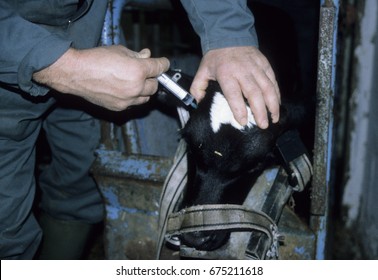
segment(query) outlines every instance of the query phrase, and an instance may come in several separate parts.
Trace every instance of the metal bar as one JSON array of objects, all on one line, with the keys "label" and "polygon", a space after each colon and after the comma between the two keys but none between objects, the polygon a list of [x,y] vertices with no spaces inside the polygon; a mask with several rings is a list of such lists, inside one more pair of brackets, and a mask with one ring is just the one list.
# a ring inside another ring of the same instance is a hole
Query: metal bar
[{"label": "metal bar", "polygon": [[131,178],[134,180],[143,180],[155,182],[163,182],[170,168],[171,168],[172,160],[167,158],[150,156],[136,155],[126,155],[121,152],[115,151],[98,150],[96,153],[97,155],[97,160],[92,168],[95,173],[103,176],[107,176],[110,178]]},{"label": "metal bar", "polygon": [[[107,10],[105,16],[103,28],[101,38],[101,45],[106,46],[113,45],[114,42],[113,37],[113,13],[112,9],[113,5],[113,0],[108,0],[107,6]],[[106,149],[113,150],[116,146],[115,141],[114,124],[107,122],[101,121],[101,148]]]},{"label": "metal bar", "polygon": [[[122,127],[116,126],[114,123],[102,121],[101,126],[101,140],[102,148],[110,150],[118,150],[125,151],[130,154],[135,154],[140,153],[139,140],[136,124],[134,120],[130,120]],[[105,15],[105,19],[101,39],[102,45],[107,46],[118,44],[120,44],[121,33],[120,22],[123,9],[125,5],[127,5],[130,0],[108,0],[107,10]],[[124,147],[120,147],[120,143],[125,143]],[[119,139],[119,137],[124,138],[126,139]],[[125,131],[125,133],[121,132]]]},{"label": "metal bar", "polygon": [[324,259],[326,255],[325,250],[326,246],[328,213],[329,193],[331,182],[331,172],[333,141],[333,107],[335,86],[336,48],[337,21],[339,2],[338,0],[323,0],[320,12],[319,35],[318,77],[317,88],[317,102],[315,132],[314,157],[314,173],[312,182],[311,201],[311,210],[310,226],[317,235],[317,244],[316,259]]},{"label": "metal bar", "polygon": [[122,31],[121,26],[121,17],[124,6],[127,5],[130,0],[113,0],[113,15],[112,20],[113,40],[113,44],[118,45],[116,44],[120,44],[120,39]]},{"label": "metal bar", "polygon": [[113,9],[112,11],[113,4],[113,0],[108,0],[107,10],[105,16],[105,17],[102,34],[101,39],[102,45],[112,45],[113,43]]},{"label": "metal bar", "polygon": [[334,93],[333,74],[335,65],[333,60],[334,50],[334,31],[336,19],[336,12],[335,7],[322,6],[320,13],[319,53],[318,62],[317,104],[315,133],[314,158],[314,176],[312,184],[312,196],[311,213],[317,215],[324,215],[326,210],[327,189],[329,181],[329,176],[330,162],[329,157],[331,152],[333,116],[332,115]]}]

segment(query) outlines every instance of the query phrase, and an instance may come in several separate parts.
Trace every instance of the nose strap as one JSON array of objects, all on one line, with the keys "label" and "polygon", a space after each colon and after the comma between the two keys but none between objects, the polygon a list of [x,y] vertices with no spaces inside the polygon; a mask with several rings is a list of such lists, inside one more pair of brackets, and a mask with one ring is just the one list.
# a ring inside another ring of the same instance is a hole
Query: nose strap
[{"label": "nose strap", "polygon": [[271,241],[273,238],[273,233],[272,231],[276,226],[274,222],[269,216],[264,213],[253,210],[240,205],[232,205],[226,204],[220,205],[200,205],[187,208],[173,214],[168,218],[167,233],[169,235],[178,235],[185,233],[199,231],[222,230],[257,230],[266,234]]}]

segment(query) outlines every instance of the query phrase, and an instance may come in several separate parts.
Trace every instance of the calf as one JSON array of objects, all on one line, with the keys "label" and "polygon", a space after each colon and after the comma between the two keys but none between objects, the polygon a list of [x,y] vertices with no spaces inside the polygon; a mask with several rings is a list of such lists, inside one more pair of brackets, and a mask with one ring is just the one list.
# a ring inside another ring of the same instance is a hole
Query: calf
[{"label": "calf", "polygon": [[[284,132],[299,125],[305,119],[303,106],[283,101],[280,114],[280,120],[277,124],[270,123],[269,128],[264,130],[257,127],[251,112],[248,107],[249,119],[248,126],[242,127],[236,122],[219,86],[215,81],[209,84],[205,97],[199,104],[197,109],[192,111],[190,119],[182,132],[182,136],[186,141],[188,149],[188,181],[186,193],[181,208],[198,205],[213,204],[242,204],[252,186],[264,169],[277,163],[275,148],[277,138]],[[291,19],[283,12],[270,6],[261,5],[255,2],[253,9],[256,19],[256,26],[259,36],[260,48],[269,60],[275,72],[282,96],[291,99],[298,98],[298,94],[301,90],[301,81],[298,69],[298,55],[295,32]],[[229,233],[225,231],[204,231],[202,232],[187,233],[180,235],[181,243],[199,250],[215,250],[228,241]],[[306,109],[306,117],[311,116],[310,112]]]},{"label": "calf", "polygon": [[[270,123],[269,129],[261,129],[257,127],[252,114],[248,107],[249,122],[244,128],[236,122],[228,104],[216,82],[210,84],[205,97],[200,103],[197,109],[193,111],[189,120],[181,133],[188,146],[188,184],[182,208],[196,205],[217,204],[242,204],[251,187],[263,170],[277,162],[275,151],[275,144],[278,137],[285,131],[297,125],[302,117],[303,111],[300,106],[284,103],[281,107],[280,120],[277,124]],[[186,245],[201,250],[216,250],[228,240],[229,233],[224,231],[207,231],[182,234],[181,242]]]}]

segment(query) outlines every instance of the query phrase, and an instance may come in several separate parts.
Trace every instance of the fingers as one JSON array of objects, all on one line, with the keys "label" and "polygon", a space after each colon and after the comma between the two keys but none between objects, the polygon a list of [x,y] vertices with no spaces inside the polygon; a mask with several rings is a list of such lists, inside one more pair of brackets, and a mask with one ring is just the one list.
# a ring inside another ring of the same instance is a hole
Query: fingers
[{"label": "fingers", "polygon": [[142,60],[141,62],[144,67],[145,74],[147,78],[155,78],[165,72],[169,69],[170,63],[168,59],[164,57],[160,57],[162,58],[147,58]]},{"label": "fingers", "polygon": [[242,89],[243,94],[247,100],[255,117],[256,122],[260,128],[267,128],[269,123],[268,121],[267,110],[271,113],[273,123],[278,122],[279,118],[279,112],[280,96],[278,88],[277,83],[274,78],[274,83],[268,76],[264,71],[256,71],[253,76],[250,76],[243,81],[240,82]]},{"label": "fingers", "polygon": [[210,78],[205,69],[200,67],[195,76],[190,89],[191,94],[192,94],[197,101],[198,103],[205,96],[206,90],[208,86]]},{"label": "fingers", "polygon": [[[257,91],[263,98],[265,104],[271,114],[272,122],[274,123],[278,122],[279,118],[279,106],[281,102],[281,98],[279,88],[273,70],[270,65],[268,61],[263,57],[263,65],[258,68],[254,74],[255,82],[259,88]],[[246,96],[247,100],[250,98]]]},{"label": "fingers", "polygon": [[170,63],[168,59],[164,57],[156,58],[151,58],[151,52],[149,49],[145,48],[146,49],[143,49],[139,52],[135,52],[136,58],[142,58],[141,62],[144,68],[144,72],[145,72],[147,78],[155,78],[164,72],[165,72],[169,69]]},{"label": "fingers", "polygon": [[151,58],[151,52],[150,50],[146,48],[141,50],[140,52],[136,52],[126,48],[125,47],[115,46],[116,47],[120,48],[121,51],[129,57],[138,59],[138,61],[142,67],[142,71],[147,78],[155,78],[164,72],[165,72],[169,69],[170,63],[168,59],[164,57],[158,58]]},{"label": "fingers", "polygon": [[281,97],[280,92],[276,78],[272,68],[269,65],[269,69],[265,71],[265,72],[269,79],[272,83],[274,85],[276,96],[277,99],[279,104],[281,104]]},{"label": "fingers", "polygon": [[280,94],[279,88],[273,71],[268,60],[256,47],[251,46],[249,47],[234,47],[212,50],[205,54],[198,72],[192,85],[191,92],[196,98],[203,97],[209,80],[214,80],[218,81],[236,119],[241,125],[245,125],[248,120],[245,98],[250,106],[257,124],[261,128],[267,128],[269,124],[268,117],[268,111],[270,111],[273,123],[278,122],[279,118]]},{"label": "fingers", "polygon": [[235,79],[231,77],[227,79],[219,79],[219,83],[230,107],[235,119],[239,124],[243,126],[247,125],[248,120],[247,117],[247,110],[242,93],[240,89],[239,82]]},{"label": "fingers", "polygon": [[127,107],[138,105],[144,104],[145,103],[149,101],[150,99],[150,97],[148,96],[143,96],[136,98],[132,99],[132,100],[128,105]]},{"label": "fingers", "polygon": [[[140,96],[150,96],[157,92],[158,88],[158,82],[156,78],[158,76],[165,72],[169,69],[170,64],[168,59],[163,57],[164,58],[146,58],[141,60],[142,70],[144,73],[142,77],[141,83],[144,83],[144,85],[139,93]],[[141,54],[144,55],[146,54]]]},{"label": "fingers", "polygon": [[263,129],[267,128],[269,124],[267,116],[266,104],[263,96],[262,91],[257,82],[255,78],[251,76],[245,81],[241,81],[240,84],[244,97],[246,98],[253,114],[256,122],[259,127]]},{"label": "fingers", "polygon": [[136,54],[136,58],[139,58],[138,61],[140,63],[141,77],[140,75],[142,87],[138,94],[139,96],[144,97],[148,97],[152,95],[157,92],[158,86],[158,82],[156,78],[158,76],[165,72],[169,69],[170,63],[168,59],[164,57],[158,58],[151,58],[151,53],[149,49],[144,49],[137,53]]},{"label": "fingers", "polygon": [[157,92],[158,87],[158,83],[156,79],[146,79],[144,85],[144,89],[143,87],[141,94],[140,92],[140,96],[150,96]]}]

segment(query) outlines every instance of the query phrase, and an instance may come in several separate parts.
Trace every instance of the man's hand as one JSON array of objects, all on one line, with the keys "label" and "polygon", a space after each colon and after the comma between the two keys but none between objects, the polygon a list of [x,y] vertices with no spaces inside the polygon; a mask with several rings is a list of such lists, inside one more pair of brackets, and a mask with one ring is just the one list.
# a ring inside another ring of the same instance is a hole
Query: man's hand
[{"label": "man's hand", "polygon": [[82,97],[93,103],[114,111],[120,111],[125,109],[130,106],[145,103],[157,91],[158,85],[156,77],[169,69],[169,61],[165,58],[150,58],[151,53],[147,48],[138,53],[130,50],[122,46],[110,46],[108,47],[101,47],[85,50],[81,50],[69,49],[63,56],[50,66],[38,72],[34,73],[33,79],[40,83],[45,84],[54,89],[62,93],[68,93]]},{"label": "man's hand", "polygon": [[197,73],[191,87],[191,92],[198,101],[202,99],[205,93],[209,80],[214,80],[218,81],[229,104],[236,120],[242,125],[247,125],[247,112],[244,100],[246,98],[254,115],[257,125],[261,128],[268,128],[268,123],[267,108],[271,114],[273,123],[278,122],[279,118],[280,93],[274,73],[268,61],[265,57],[256,47],[249,46],[247,47],[234,47],[211,50],[204,55]]}]

